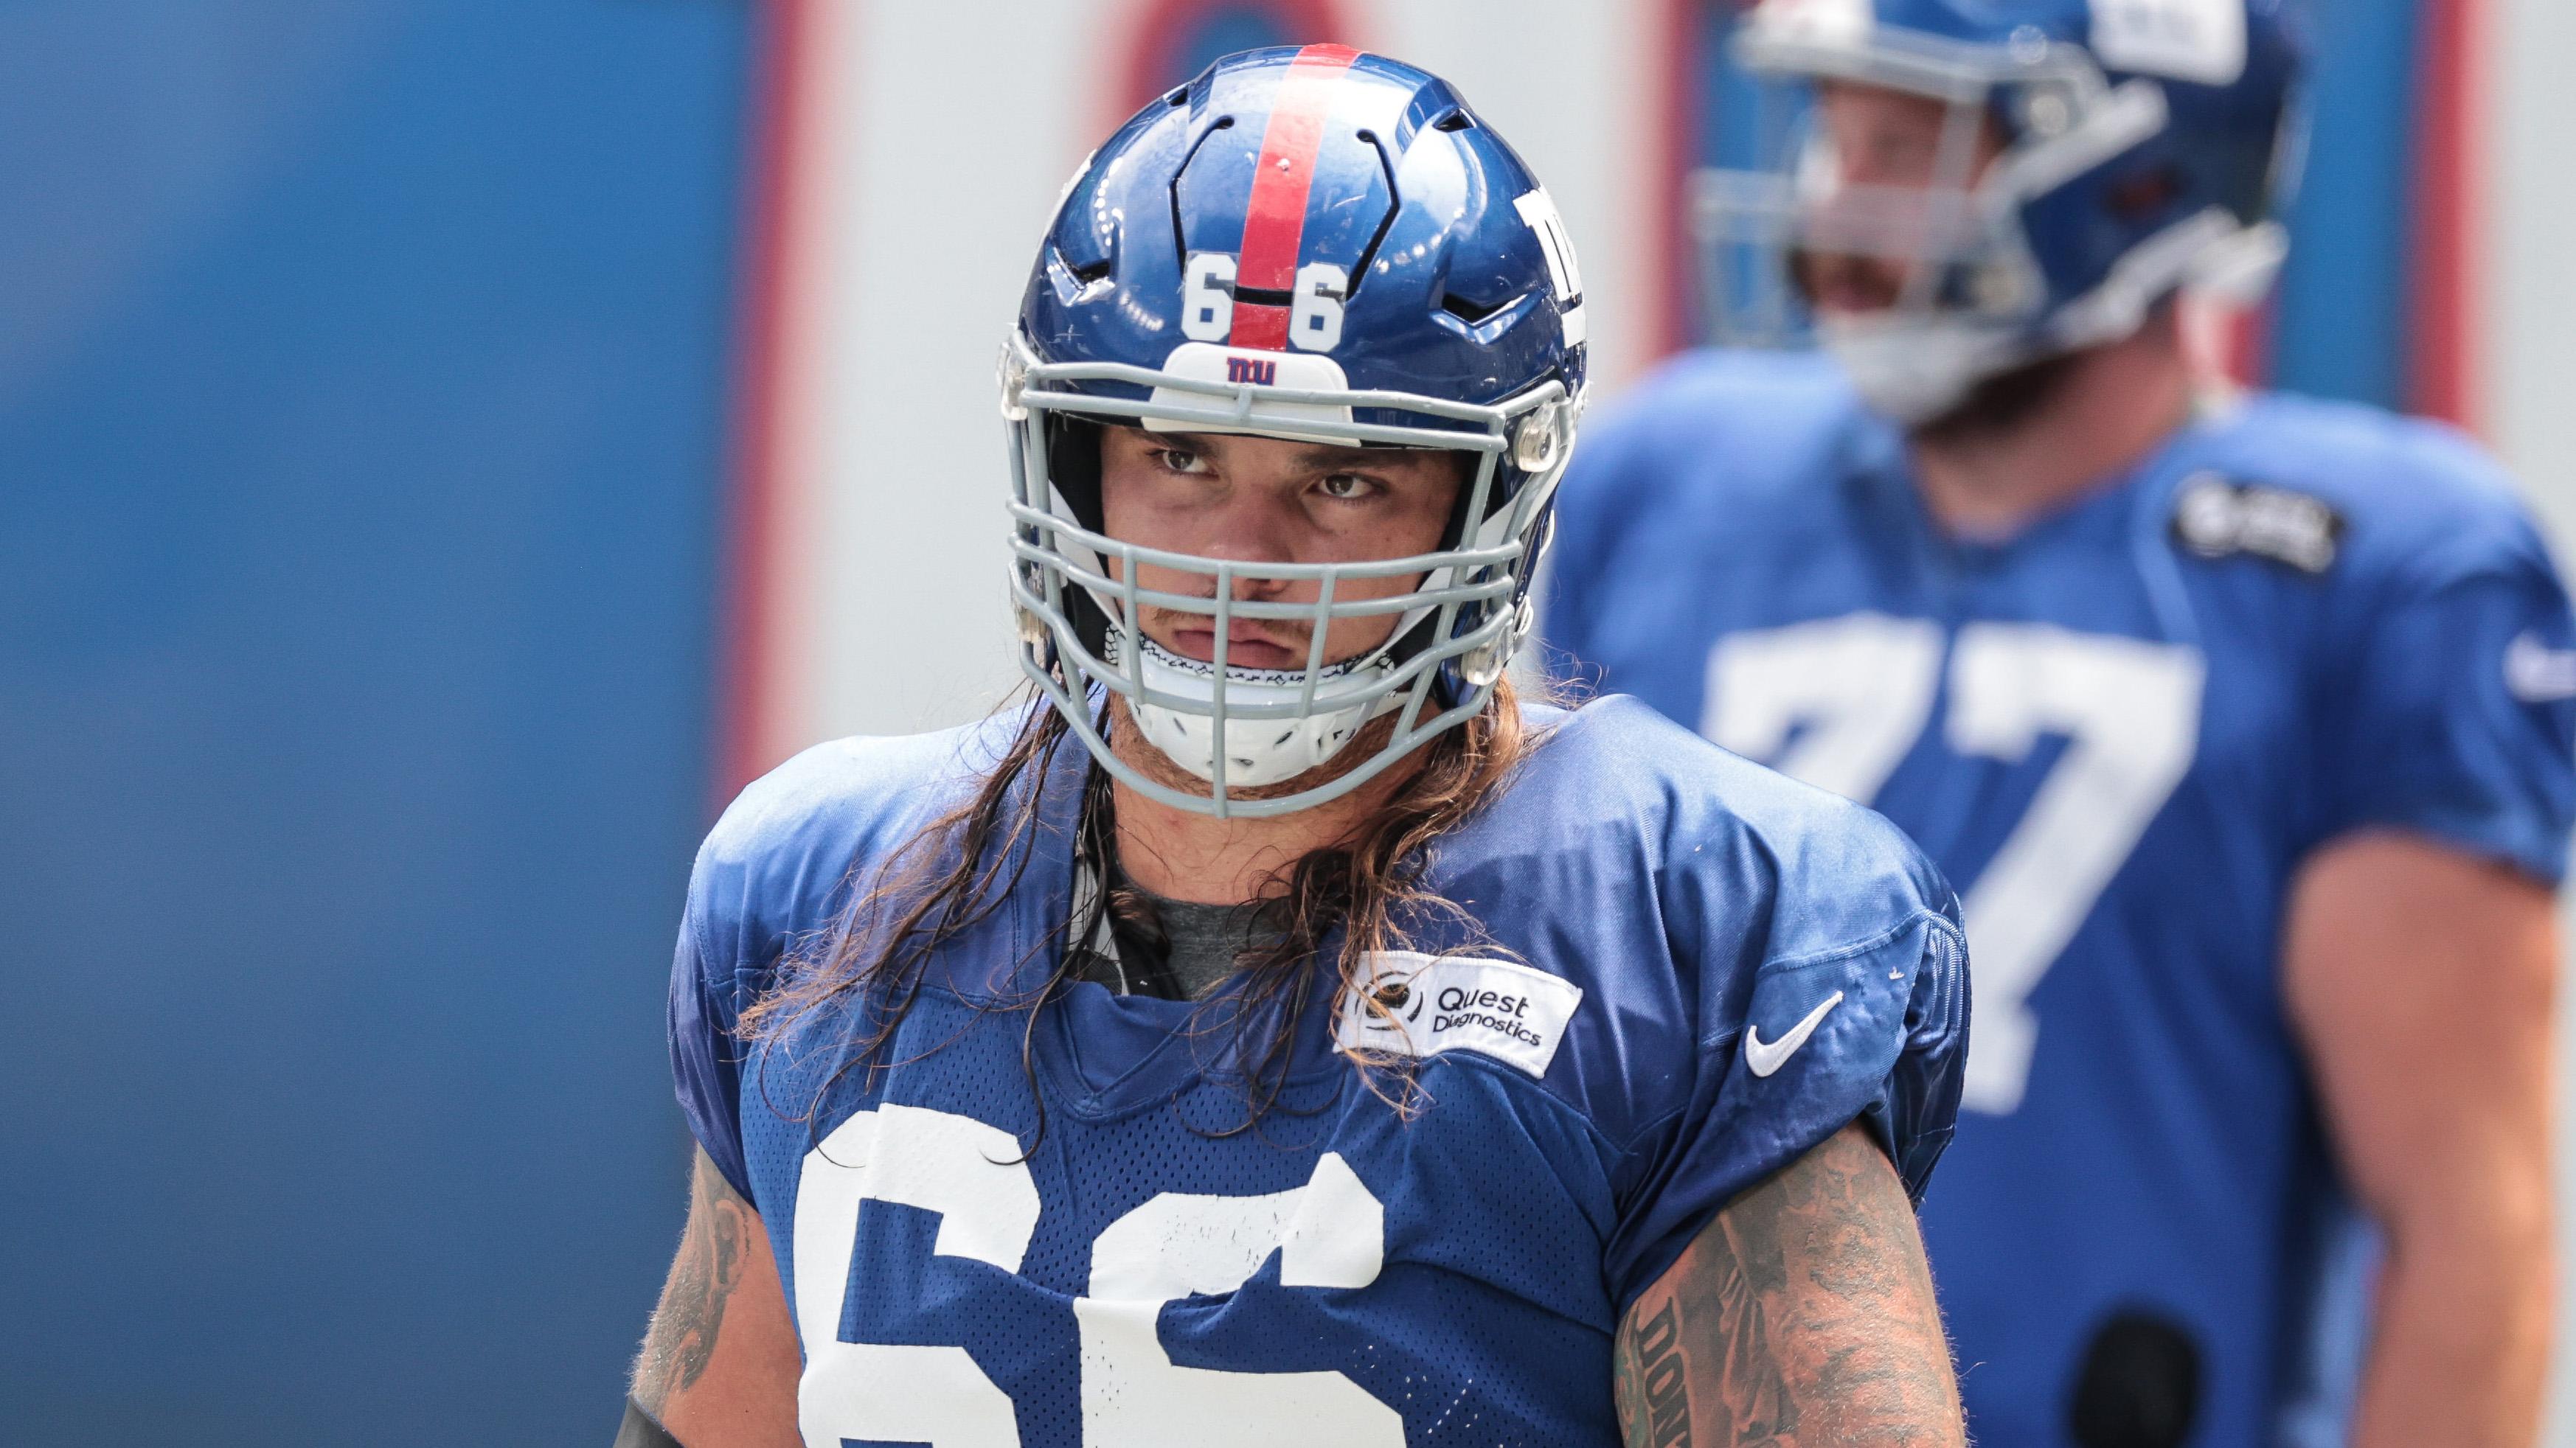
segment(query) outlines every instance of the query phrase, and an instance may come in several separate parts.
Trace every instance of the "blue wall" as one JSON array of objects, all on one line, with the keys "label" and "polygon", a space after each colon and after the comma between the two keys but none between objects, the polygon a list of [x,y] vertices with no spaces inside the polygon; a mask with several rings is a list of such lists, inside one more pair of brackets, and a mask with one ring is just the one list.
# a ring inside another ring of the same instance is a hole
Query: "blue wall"
[{"label": "blue wall", "polygon": [[0,974],[9,994],[1,1092],[0,1441],[14,1445],[603,1444],[683,1208],[684,1138],[666,1088],[660,1004],[682,884],[709,798],[710,647],[750,10],[741,0],[67,0],[0,9]]},{"label": "blue wall", "polygon": [[2283,388],[2397,408],[2405,405],[2410,208],[2417,0],[2324,0],[2309,7],[2316,26],[2311,131],[2301,187],[2290,218],[2292,253],[2278,290],[2272,349],[2272,377]]}]

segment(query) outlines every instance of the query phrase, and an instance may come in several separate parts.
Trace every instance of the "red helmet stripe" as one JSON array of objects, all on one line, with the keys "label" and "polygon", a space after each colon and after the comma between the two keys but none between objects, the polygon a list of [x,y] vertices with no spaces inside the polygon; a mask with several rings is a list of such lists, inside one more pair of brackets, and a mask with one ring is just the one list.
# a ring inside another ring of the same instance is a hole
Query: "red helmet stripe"
[{"label": "red helmet stripe", "polygon": [[[1320,150],[1334,87],[1361,52],[1335,43],[1304,46],[1285,74],[1268,120],[1250,194],[1235,283],[1238,290],[1288,291],[1293,288],[1315,162]],[[1241,347],[1283,351],[1288,344],[1289,308],[1242,304],[1234,306],[1230,344]]]}]

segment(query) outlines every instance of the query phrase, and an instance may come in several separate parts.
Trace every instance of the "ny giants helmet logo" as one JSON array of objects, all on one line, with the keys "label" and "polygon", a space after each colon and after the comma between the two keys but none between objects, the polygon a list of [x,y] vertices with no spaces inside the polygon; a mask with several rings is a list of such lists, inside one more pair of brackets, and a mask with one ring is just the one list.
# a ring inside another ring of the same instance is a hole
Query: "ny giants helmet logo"
[{"label": "ny giants helmet logo", "polygon": [[1275,385],[1277,373],[1277,361],[1236,356],[1228,356],[1226,360],[1226,381],[1231,384],[1250,384],[1268,386]]}]

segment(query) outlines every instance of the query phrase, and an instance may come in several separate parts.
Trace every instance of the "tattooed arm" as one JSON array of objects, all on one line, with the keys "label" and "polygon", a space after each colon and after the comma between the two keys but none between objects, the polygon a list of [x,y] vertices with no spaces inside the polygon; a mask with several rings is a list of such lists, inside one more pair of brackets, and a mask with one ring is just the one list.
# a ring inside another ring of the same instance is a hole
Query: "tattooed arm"
[{"label": "tattooed arm", "polygon": [[1821,1445],[1956,1447],[1965,1443],[1956,1383],[1913,1213],[1894,1168],[1863,1128],[1854,1124],[1728,1205],[1630,1310],[1614,1344],[1614,1395],[1627,1448],[1817,1448]]},{"label": "tattooed arm", "polygon": [[797,1406],[800,1355],[772,1254],[760,1216],[700,1150],[695,1156],[691,1210],[683,1238],[634,1369],[632,1398],[687,1448],[797,1448]]}]

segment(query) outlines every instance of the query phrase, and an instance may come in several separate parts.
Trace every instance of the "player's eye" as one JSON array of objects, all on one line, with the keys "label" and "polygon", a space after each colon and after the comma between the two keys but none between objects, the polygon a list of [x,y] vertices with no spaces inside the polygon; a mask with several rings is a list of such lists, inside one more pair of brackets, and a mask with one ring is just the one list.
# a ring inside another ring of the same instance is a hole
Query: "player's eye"
[{"label": "player's eye", "polygon": [[1189,475],[1203,475],[1209,470],[1205,459],[1199,454],[1190,450],[1165,448],[1155,450],[1151,455],[1157,463],[1168,471]]},{"label": "player's eye", "polygon": [[1369,497],[1377,488],[1375,481],[1361,475],[1346,473],[1329,474],[1320,480],[1318,487],[1328,497],[1341,501],[1353,501]]}]

